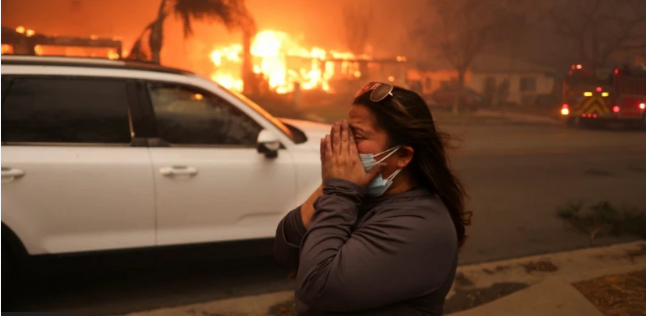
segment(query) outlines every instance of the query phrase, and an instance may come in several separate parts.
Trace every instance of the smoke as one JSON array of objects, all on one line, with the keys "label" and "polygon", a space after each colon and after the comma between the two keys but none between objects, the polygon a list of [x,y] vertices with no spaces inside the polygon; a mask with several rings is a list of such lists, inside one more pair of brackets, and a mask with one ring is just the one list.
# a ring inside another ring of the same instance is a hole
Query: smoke
[{"label": "smoke", "polygon": [[[2,4],[2,25],[11,27],[24,26],[42,34],[88,37],[92,35],[111,38],[117,36],[123,39],[125,49],[129,50],[137,37],[146,25],[155,18],[159,0],[4,0]],[[309,1],[299,0],[247,0],[247,6],[255,18],[259,29],[274,29],[286,32],[299,39],[305,45],[323,47],[327,49],[348,50],[343,28],[343,9],[348,0]],[[406,1],[388,0],[351,0],[367,8],[371,7],[373,16],[368,43],[372,48],[371,53],[377,58],[404,55],[411,50],[409,38],[410,23],[419,17],[419,8],[424,8],[423,0]],[[165,47],[162,53],[163,64],[186,68],[194,67],[197,59],[205,59],[214,45],[223,45],[241,41],[241,34],[227,32],[221,25],[195,22],[195,36],[189,40],[184,40],[180,24],[172,18],[165,26]]]}]

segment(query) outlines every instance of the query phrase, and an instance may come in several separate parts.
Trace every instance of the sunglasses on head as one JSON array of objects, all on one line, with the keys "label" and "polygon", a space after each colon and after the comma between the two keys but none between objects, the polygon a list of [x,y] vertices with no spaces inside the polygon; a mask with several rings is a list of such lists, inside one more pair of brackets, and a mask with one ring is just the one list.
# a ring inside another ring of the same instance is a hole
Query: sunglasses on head
[{"label": "sunglasses on head", "polygon": [[393,94],[394,86],[385,83],[377,82],[369,82],[356,93],[355,98],[370,92],[369,99],[370,97],[370,101],[376,103],[384,100],[389,96],[393,97],[392,99],[399,109],[405,113],[408,113],[404,107],[395,99]]}]

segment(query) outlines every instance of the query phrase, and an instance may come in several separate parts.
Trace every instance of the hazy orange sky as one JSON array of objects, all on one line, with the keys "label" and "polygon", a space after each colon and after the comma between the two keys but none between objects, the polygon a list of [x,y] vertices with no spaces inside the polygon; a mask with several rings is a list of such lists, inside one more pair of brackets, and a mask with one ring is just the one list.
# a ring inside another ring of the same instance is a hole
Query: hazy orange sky
[{"label": "hazy orange sky", "polygon": [[[247,6],[254,16],[259,29],[274,29],[284,31],[301,39],[304,45],[322,47],[327,49],[346,50],[342,15],[343,5],[352,1],[373,7],[373,20],[371,41],[376,57],[395,56],[409,51],[406,39],[410,23],[419,16],[420,0],[408,1],[386,0],[331,0],[325,1],[303,0],[246,0]],[[78,36],[97,35],[103,37],[122,36],[124,43],[124,48],[128,49],[144,27],[154,19],[160,0],[2,0],[2,25],[12,27],[22,25],[39,33]],[[208,58],[208,53],[214,46],[240,42],[240,33],[228,33],[221,25],[196,22],[194,38],[185,41],[182,36],[181,25],[172,17],[165,25],[165,45],[162,54],[162,62],[168,65],[186,68],[192,68],[204,58]],[[404,1],[405,5],[397,4]]]}]

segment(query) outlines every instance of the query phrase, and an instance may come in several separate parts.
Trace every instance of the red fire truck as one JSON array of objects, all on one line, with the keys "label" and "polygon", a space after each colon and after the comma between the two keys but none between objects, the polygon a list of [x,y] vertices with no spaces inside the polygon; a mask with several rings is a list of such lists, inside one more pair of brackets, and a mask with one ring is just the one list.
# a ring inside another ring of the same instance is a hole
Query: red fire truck
[{"label": "red fire truck", "polygon": [[580,126],[584,127],[600,125],[613,122],[620,122],[626,125],[638,125],[646,127],[646,70],[645,66],[632,67],[626,66],[620,69],[608,69],[593,71],[585,69],[582,65],[574,65],[564,80],[562,115],[566,119],[568,126]]}]

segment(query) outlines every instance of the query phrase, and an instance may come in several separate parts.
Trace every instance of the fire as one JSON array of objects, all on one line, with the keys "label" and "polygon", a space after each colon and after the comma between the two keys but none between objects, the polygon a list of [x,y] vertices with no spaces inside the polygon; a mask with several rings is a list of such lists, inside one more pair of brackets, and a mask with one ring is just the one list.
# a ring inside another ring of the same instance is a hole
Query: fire
[{"label": "fire", "polygon": [[7,54],[13,54],[13,46],[8,44],[2,44],[1,47],[1,51],[2,55]]},{"label": "fire", "polygon": [[[265,30],[258,33],[251,44],[250,52],[252,57],[253,72],[266,80],[269,87],[278,93],[284,94],[294,91],[294,84],[299,83],[302,89],[319,89],[330,92],[329,80],[340,75],[350,78],[357,78],[361,76],[356,59],[370,59],[370,56],[357,56],[348,52],[328,51],[318,47],[307,48],[301,45],[287,34],[283,32],[271,30]],[[242,45],[234,44],[229,46],[217,48],[211,52],[211,60],[216,67],[216,71],[211,75],[211,79],[227,88],[242,91],[243,87],[243,82],[241,78],[241,70],[243,50]]]}]

